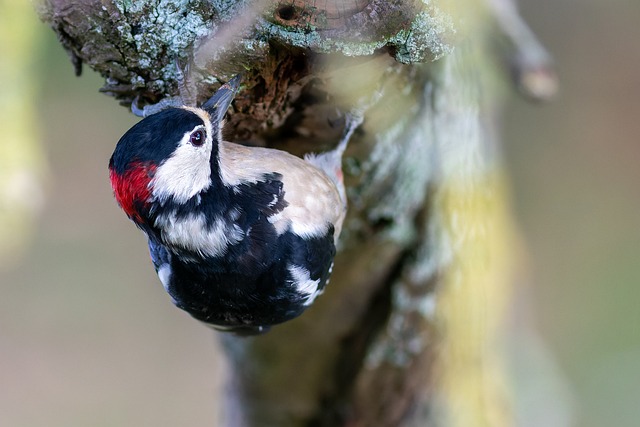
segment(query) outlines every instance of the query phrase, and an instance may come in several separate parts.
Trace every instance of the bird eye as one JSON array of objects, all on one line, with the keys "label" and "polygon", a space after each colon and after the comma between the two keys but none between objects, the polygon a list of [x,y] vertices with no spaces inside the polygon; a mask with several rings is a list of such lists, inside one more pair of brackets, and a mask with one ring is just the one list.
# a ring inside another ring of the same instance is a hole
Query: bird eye
[{"label": "bird eye", "polygon": [[190,135],[190,143],[195,146],[200,146],[204,144],[205,138],[204,134],[202,130],[197,130]]}]

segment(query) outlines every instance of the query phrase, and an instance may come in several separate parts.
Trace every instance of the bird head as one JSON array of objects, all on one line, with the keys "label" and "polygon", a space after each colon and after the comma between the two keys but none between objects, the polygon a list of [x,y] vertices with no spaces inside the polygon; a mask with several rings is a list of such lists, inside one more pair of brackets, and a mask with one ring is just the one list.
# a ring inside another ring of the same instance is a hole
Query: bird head
[{"label": "bird head", "polygon": [[201,192],[209,188],[218,172],[218,147],[221,140],[221,124],[225,114],[239,86],[240,76],[236,77],[221,87],[201,108],[185,107],[166,109],[143,119],[126,132],[119,141],[109,163],[110,180],[117,202],[127,215],[139,226],[143,225],[153,207],[161,206],[169,202],[183,204]]}]

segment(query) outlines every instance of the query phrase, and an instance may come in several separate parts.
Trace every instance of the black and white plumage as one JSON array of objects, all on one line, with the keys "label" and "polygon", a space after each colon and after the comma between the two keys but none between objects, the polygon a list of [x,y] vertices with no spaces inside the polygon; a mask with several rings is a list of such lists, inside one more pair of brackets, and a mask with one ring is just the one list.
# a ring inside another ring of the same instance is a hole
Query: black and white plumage
[{"label": "black and white plumage", "polygon": [[262,333],[271,326],[294,318],[302,313],[322,291],[330,275],[337,241],[346,211],[346,198],[342,181],[341,158],[349,137],[360,121],[350,119],[344,139],[334,151],[301,159],[280,150],[244,146],[223,141],[221,137],[221,122],[239,84],[239,78],[222,86],[201,108],[185,107],[169,108],[145,118],[130,129],[119,141],[109,163],[110,177],[116,199],[129,218],[147,234],[152,261],[162,283],[176,305],[198,319],[220,329],[242,334]]}]

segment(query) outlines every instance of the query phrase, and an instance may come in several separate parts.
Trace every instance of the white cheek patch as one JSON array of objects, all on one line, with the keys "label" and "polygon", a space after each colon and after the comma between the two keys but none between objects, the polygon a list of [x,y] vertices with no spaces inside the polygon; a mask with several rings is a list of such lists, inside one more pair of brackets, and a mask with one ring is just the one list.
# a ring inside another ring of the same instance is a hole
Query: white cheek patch
[{"label": "white cheek patch", "polygon": [[312,304],[315,299],[321,292],[318,288],[319,286],[320,279],[314,280],[310,279],[310,274],[308,270],[296,265],[290,264],[287,266],[293,280],[293,284],[298,292],[304,295],[306,299],[304,303],[305,306]]},{"label": "white cheek patch", "polygon": [[[195,128],[184,135],[179,145],[169,158],[164,161],[156,170],[154,177],[150,184],[154,198],[162,203],[172,197],[178,203],[184,203],[200,192],[207,189],[211,184],[211,172],[210,159],[212,147],[212,141],[209,132],[206,132],[206,141],[202,146],[196,147],[189,143],[191,133],[199,128]],[[205,126],[198,127],[205,131]]]},{"label": "white cheek patch", "polygon": [[238,225],[229,223],[217,217],[209,227],[204,214],[196,214],[177,219],[175,214],[157,216],[155,224],[161,231],[161,236],[164,243],[169,246],[173,246],[193,252],[203,256],[219,257],[225,254],[229,246],[237,243],[244,238],[244,233]]}]

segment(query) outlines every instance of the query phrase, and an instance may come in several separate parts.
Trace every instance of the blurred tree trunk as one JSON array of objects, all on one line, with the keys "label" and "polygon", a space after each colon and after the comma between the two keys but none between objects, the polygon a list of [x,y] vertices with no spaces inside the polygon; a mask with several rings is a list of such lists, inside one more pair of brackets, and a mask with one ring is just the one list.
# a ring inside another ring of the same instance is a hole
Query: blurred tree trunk
[{"label": "blurred tree trunk", "polygon": [[487,39],[492,36],[493,16],[483,1],[290,1],[286,2],[208,1],[47,0],[40,8],[41,17],[54,28],[79,72],[84,62],[107,78],[103,90],[128,106],[136,97],[139,103],[153,103],[177,93],[176,62],[190,65],[187,77],[195,85],[194,102],[206,99],[218,85],[242,71],[243,85],[225,129],[228,140],[280,148],[299,154],[327,149],[337,142],[344,126],[343,113],[354,108],[365,112],[365,120],[351,142],[345,163],[350,209],[332,279],[325,293],[306,314],[257,338],[222,337],[231,366],[221,426],[511,426],[508,394],[503,386],[499,336],[509,295],[509,274],[514,248],[496,137],[497,84]]}]

